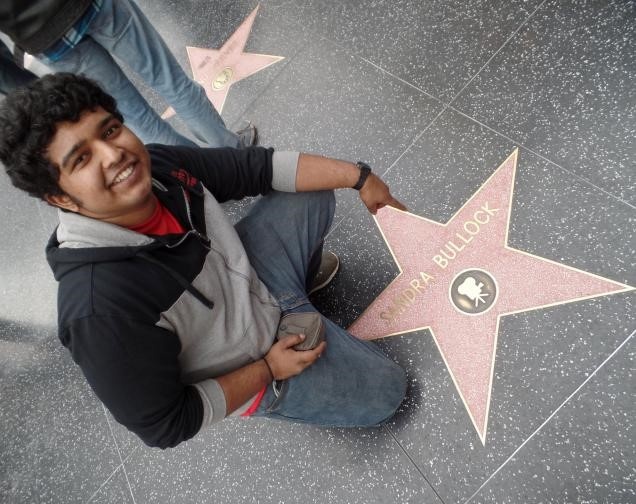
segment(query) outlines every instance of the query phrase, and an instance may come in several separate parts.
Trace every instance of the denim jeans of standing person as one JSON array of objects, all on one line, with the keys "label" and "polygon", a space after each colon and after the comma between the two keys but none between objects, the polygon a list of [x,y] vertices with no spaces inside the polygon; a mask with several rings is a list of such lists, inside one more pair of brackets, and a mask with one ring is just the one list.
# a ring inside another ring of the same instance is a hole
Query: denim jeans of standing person
[{"label": "denim jeans of standing person", "polygon": [[[377,348],[375,343],[359,340],[334,323],[323,317],[326,328],[326,348],[321,357],[298,375],[279,383],[279,395],[269,386],[255,415],[302,423],[308,423],[326,426],[355,427],[375,426],[383,423],[393,415],[405,396],[407,383],[404,371]],[[300,193],[283,193],[274,191],[261,199],[251,208],[250,213],[235,226],[251,262],[259,277],[279,303],[283,313],[317,311],[307,298],[307,289],[319,267],[323,241],[334,215],[335,201],[332,191]]]},{"label": "denim jeans of standing person", "polygon": [[8,47],[0,40],[0,94],[5,95],[14,89],[23,86],[36,79],[37,79],[37,76],[25,69],[19,67],[15,62],[12,54]]},{"label": "denim jeans of standing person", "polygon": [[58,61],[51,61],[43,56],[43,61],[55,71],[82,74],[99,82],[108,93],[114,96],[128,126],[146,143],[195,146],[193,142],[178,133],[156,113],[126,76],[114,58],[118,58],[127,65],[170,104],[198,140],[212,147],[224,146],[239,147],[239,137],[227,129],[221,117],[207,97],[203,88],[188,77],[161,37],[135,3],[130,0],[104,0],[102,8],[92,21],[84,38]]}]

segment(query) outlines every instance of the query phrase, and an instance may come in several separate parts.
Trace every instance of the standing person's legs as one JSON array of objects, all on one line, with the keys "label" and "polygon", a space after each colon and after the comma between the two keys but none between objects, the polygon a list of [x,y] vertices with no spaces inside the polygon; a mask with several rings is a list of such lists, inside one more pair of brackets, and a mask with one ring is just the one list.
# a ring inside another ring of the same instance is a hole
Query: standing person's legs
[{"label": "standing person's legs", "polygon": [[124,117],[127,125],[145,143],[156,143],[196,147],[195,143],[178,133],[154,111],[126,76],[110,54],[90,37],[85,37],[75,48],[69,51],[57,62],[45,60],[45,63],[55,71],[82,74],[97,81],[104,89],[116,99],[120,111]]},{"label": "standing person's legs", "polygon": [[[269,386],[255,415],[298,422],[332,426],[369,426],[378,425],[392,416],[402,401],[406,391],[406,378],[403,370],[380,351],[374,343],[358,340],[337,325],[323,317],[327,346],[321,357],[300,374],[281,383],[278,397]],[[335,205],[332,191],[308,193],[271,193],[260,200],[236,227],[252,264],[259,276],[279,303],[283,313],[317,311],[308,301],[306,292],[307,272],[320,257],[323,241],[332,221]]]},{"label": "standing person's legs", "polygon": [[19,67],[15,62],[12,54],[8,47],[2,42],[0,40],[0,93],[5,95],[14,89],[25,85],[38,78],[37,76],[25,69]]},{"label": "standing person's legs", "polygon": [[221,117],[208,99],[203,88],[188,77],[159,34],[134,2],[127,0],[105,0],[101,11],[92,22],[88,34],[109,51],[128,65],[143,78],[145,82],[165,98],[198,139],[214,147],[222,146],[239,147],[239,137],[227,129]]}]

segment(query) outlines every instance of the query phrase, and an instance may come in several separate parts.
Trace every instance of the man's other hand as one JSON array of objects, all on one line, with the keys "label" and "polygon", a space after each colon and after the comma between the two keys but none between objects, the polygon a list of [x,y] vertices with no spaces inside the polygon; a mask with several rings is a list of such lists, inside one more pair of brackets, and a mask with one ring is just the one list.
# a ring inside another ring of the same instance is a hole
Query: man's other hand
[{"label": "man's other hand", "polygon": [[316,348],[311,350],[301,351],[294,350],[293,347],[304,340],[304,335],[293,335],[276,342],[264,358],[270,369],[275,380],[283,380],[299,374],[306,368],[315,362],[326,348],[326,341],[321,342]]},{"label": "man's other hand", "polygon": [[392,196],[388,187],[381,179],[374,174],[370,174],[359,193],[361,199],[371,213],[375,215],[380,208],[388,205],[403,211],[407,210],[406,206],[404,205]]}]

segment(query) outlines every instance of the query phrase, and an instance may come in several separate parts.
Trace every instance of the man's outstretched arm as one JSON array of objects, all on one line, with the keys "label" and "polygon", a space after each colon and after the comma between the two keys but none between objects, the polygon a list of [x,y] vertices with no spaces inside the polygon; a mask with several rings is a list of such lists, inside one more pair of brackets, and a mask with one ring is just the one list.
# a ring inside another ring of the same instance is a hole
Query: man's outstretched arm
[{"label": "man's outstretched arm", "polygon": [[[354,188],[360,177],[360,168],[354,163],[308,154],[301,153],[298,159],[296,175],[296,190],[300,192],[308,191],[325,190],[344,188]],[[380,208],[389,205],[404,211],[406,207],[392,196],[388,187],[379,177],[371,173],[360,190],[360,197],[371,213],[375,214]]]},{"label": "man's outstretched arm", "polygon": [[[188,171],[202,182],[212,193],[219,202],[267,193],[271,189],[288,192],[326,190],[354,187],[360,176],[360,169],[353,163],[315,155],[288,151],[276,151],[259,147],[251,147],[246,149],[169,147],[155,145],[148,148],[153,160],[166,165],[187,166]],[[360,190],[360,197],[371,213],[375,214],[379,208],[388,205],[404,210],[404,206],[391,195],[389,189],[379,177],[371,173]]]}]

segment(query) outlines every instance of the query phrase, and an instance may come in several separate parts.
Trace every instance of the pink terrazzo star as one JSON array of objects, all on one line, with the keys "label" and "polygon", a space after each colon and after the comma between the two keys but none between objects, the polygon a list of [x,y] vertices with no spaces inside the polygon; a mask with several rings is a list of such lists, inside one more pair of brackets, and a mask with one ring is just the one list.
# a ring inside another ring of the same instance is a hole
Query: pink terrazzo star
[{"label": "pink terrazzo star", "polygon": [[[186,46],[194,80],[203,86],[208,97],[219,113],[221,113],[231,85],[285,58],[282,57],[243,52],[260,5],[257,6],[223,45],[220,49],[209,49]],[[161,116],[165,119],[175,114],[174,110],[170,107]]]},{"label": "pink terrazzo star", "polygon": [[376,222],[401,271],[399,275],[349,328],[351,333],[362,339],[375,339],[425,329],[430,330],[481,440],[485,444],[499,321],[500,316],[634,289],[630,287],[506,246],[518,150],[515,150],[463,207],[444,225],[388,206],[377,213]]}]

